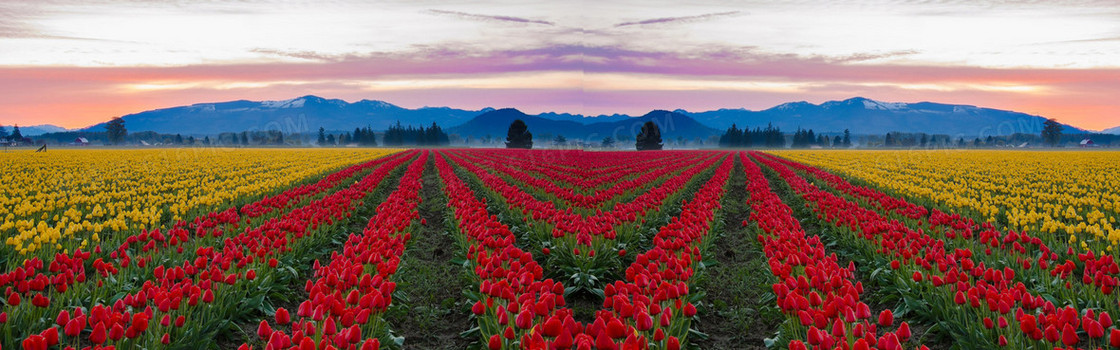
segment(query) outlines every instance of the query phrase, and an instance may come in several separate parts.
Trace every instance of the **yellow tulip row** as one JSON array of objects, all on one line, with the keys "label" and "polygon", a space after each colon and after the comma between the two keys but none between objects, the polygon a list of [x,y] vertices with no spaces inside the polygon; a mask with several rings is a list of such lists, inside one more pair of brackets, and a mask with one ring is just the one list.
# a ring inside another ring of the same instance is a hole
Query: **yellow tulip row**
[{"label": "yellow tulip row", "polygon": [[153,149],[149,150],[60,150],[43,153],[21,152],[0,153],[0,163],[7,167],[0,175],[0,234],[7,254],[51,256],[54,252],[72,248],[84,248],[120,231],[135,231],[160,227],[205,211],[220,209],[248,196],[272,192],[349,165],[387,155],[398,151],[385,149]]},{"label": "yellow tulip row", "polygon": [[982,151],[978,150],[928,151],[780,151],[775,154],[843,175],[860,179],[882,189],[902,195],[912,200],[920,199],[935,204],[971,210],[981,219],[1004,225],[1008,229],[1064,235],[1062,239],[1098,253],[1111,252],[1120,242],[1120,225],[1116,222],[1120,213],[1120,152],[1105,151]]}]

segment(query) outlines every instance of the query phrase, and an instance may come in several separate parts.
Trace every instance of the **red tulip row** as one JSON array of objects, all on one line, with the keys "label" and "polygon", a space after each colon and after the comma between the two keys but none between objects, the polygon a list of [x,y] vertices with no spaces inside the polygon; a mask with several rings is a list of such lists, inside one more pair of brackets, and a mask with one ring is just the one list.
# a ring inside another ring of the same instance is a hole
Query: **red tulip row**
[{"label": "red tulip row", "polygon": [[[363,338],[376,333],[384,322],[378,319],[391,303],[396,284],[389,280],[396,272],[406,245],[411,238],[410,228],[420,216],[417,208],[421,201],[420,195],[422,173],[428,161],[430,151],[424,151],[419,158],[408,166],[397,189],[380,204],[361,235],[351,234],[341,250],[332,254],[331,259],[325,266],[315,262],[314,280],[308,280],[304,289],[310,297],[299,305],[297,312],[298,320],[291,322],[289,311],[280,308],[275,315],[276,328],[263,319],[259,324],[257,334],[266,343],[265,350],[287,349],[292,346],[319,348],[328,347],[347,349],[362,348],[379,348],[379,340]],[[290,332],[284,331],[281,327],[290,327]],[[242,349],[249,349],[248,344],[243,344]]]},{"label": "red tulip row", "polygon": [[590,246],[593,238],[601,236],[607,239],[615,239],[616,233],[615,226],[621,223],[632,222],[645,215],[647,211],[660,207],[666,197],[680,190],[696,175],[715,164],[718,159],[709,155],[700,165],[692,165],[683,171],[671,177],[660,185],[640,194],[628,203],[617,203],[609,212],[597,211],[595,215],[586,217],[568,210],[558,210],[551,201],[542,201],[502,178],[463,158],[459,157],[452,153],[451,158],[458,164],[479,178],[488,189],[497,193],[505,200],[511,210],[517,210],[535,220],[542,220],[554,226],[550,235],[557,238],[573,235],[579,245]]},{"label": "red tulip row", "polygon": [[[548,317],[560,320],[560,327],[572,330],[579,326],[572,317],[571,311],[561,308],[565,305],[563,284],[549,280],[542,280],[543,270],[533,259],[532,255],[514,246],[515,237],[509,229],[486,211],[486,205],[478,199],[468,185],[456,175],[445,154],[440,153],[436,158],[436,165],[448,199],[448,208],[452,210],[459,233],[466,237],[469,247],[466,255],[479,282],[479,292],[472,310],[478,318],[479,328],[490,349],[514,348],[516,344],[529,344],[544,334],[543,325],[537,325],[531,336],[527,330],[534,329],[533,318]],[[549,332],[555,329],[557,320],[549,324]],[[519,339],[518,330],[522,335]]]},{"label": "red tulip row", "polygon": [[[668,152],[654,156],[634,159],[630,152],[579,152],[583,157],[571,159],[564,157],[541,159],[526,157],[528,150],[523,153],[496,152],[474,153],[470,155],[501,164],[515,164],[519,171],[531,175],[534,182],[540,181],[555,182],[546,187],[558,186],[563,191],[555,194],[576,206],[592,208],[606,200],[612,198],[601,191],[597,191],[592,195],[585,195],[586,190],[599,190],[602,186],[613,185],[606,190],[619,193],[626,192],[621,189],[614,189],[622,179],[629,179],[662,169],[667,165],[671,165],[689,158],[695,158],[696,154],[689,152]],[[616,163],[612,166],[596,169],[590,168],[596,163],[593,158],[609,157]],[[633,188],[644,183],[636,183],[632,180],[621,185]],[[523,178],[520,174],[507,173],[516,178]],[[558,162],[566,162],[564,166],[554,164]]]},{"label": "red tulip row", "polygon": [[[10,287],[27,297],[31,292],[44,293],[48,287],[59,293],[65,292],[76,284],[87,282],[87,264],[92,268],[99,287],[104,282],[96,277],[109,277],[132,265],[131,253],[148,255],[136,260],[137,268],[143,268],[159,250],[173,247],[182,254],[182,244],[194,238],[219,237],[224,235],[226,230],[237,230],[242,218],[235,207],[202,215],[190,221],[184,220],[176,223],[165,233],[158,229],[124,237],[117,248],[104,255],[100,246],[95,247],[93,252],[78,250],[71,254],[58,253],[44,271],[44,262],[36,257],[25,261],[23,266],[6,273],[0,274],[0,287]],[[240,212],[246,218],[256,218],[273,211],[285,209],[301,200],[335,187],[343,180],[369,168],[403,157],[403,153],[355,165],[327,176],[315,183],[292,188],[274,196],[269,196],[241,207]]]},{"label": "red tulip row", "polygon": [[687,157],[664,157],[660,159],[667,163],[655,168],[651,171],[642,172],[645,167],[631,167],[627,169],[620,169],[615,173],[620,177],[641,173],[637,176],[626,180],[620,180],[608,188],[599,190],[590,195],[579,193],[572,189],[563,187],[550,180],[548,175],[542,176],[531,175],[518,169],[526,162],[513,162],[513,166],[508,166],[501,162],[489,159],[482,152],[467,152],[460,155],[465,159],[475,164],[491,169],[511,178],[515,182],[524,184],[555,196],[562,200],[564,204],[571,207],[593,209],[600,208],[604,203],[625,193],[647,185],[654,181],[677,171],[686,166],[694,164],[702,158],[697,154],[689,153]]},{"label": "red tulip row", "polygon": [[[1056,285],[1063,288],[1080,287],[1067,282],[1054,282],[1054,279],[1078,281],[1096,290],[1102,298],[1107,298],[1120,283],[1120,267],[1111,255],[1096,256],[1092,251],[1075,255],[1071,247],[1064,251],[1054,251],[1037,236],[1031,236],[1026,232],[1009,231],[1003,235],[989,223],[978,225],[971,219],[955,214],[950,215],[937,209],[928,210],[924,207],[910,203],[904,199],[892,197],[874,189],[852,185],[841,177],[816,168],[780,158],[769,156],[774,160],[827,181],[830,185],[843,193],[867,202],[876,209],[889,214],[892,208],[895,213],[929,213],[928,218],[923,215],[906,215],[913,220],[928,219],[928,229],[945,236],[951,243],[955,240],[970,240],[978,242],[986,255],[991,256],[994,251],[999,259],[989,259],[990,264],[998,264],[1007,256],[1013,257],[1014,261],[1006,265],[1021,273],[1030,273],[1033,267],[1046,272],[1031,280],[1038,282],[1030,287],[1045,288]],[[920,220],[915,226],[923,226]]]},{"label": "red tulip row", "polygon": [[585,328],[584,333],[593,338],[597,349],[645,349],[648,343],[657,344],[657,348],[675,350],[686,344],[691,322],[697,311],[693,302],[698,295],[691,293],[689,286],[695,273],[694,264],[702,260],[702,252],[712,243],[707,239],[717,213],[721,208],[720,202],[726,191],[734,161],[731,154],[724,154],[714,174],[681,209],[681,213],[659,229],[653,238],[653,248],[639,255],[626,270],[626,280],[608,284],[604,290],[604,308],[611,311],[598,311],[594,323]]},{"label": "red tulip row", "polygon": [[[197,246],[191,257],[185,257],[181,263],[154,263],[154,254],[136,260],[138,269],[150,268],[151,275],[136,278],[138,290],[134,292],[124,291],[123,297],[112,297],[112,306],[103,305],[104,300],[93,293],[90,308],[66,304],[73,309],[60,311],[55,318],[65,337],[57,341],[58,328],[51,327],[28,336],[23,341],[26,349],[45,349],[58,341],[77,345],[80,339],[93,345],[107,344],[154,347],[172,342],[211,341],[201,330],[207,328],[203,324],[219,322],[230,314],[241,312],[237,305],[245,296],[259,292],[258,272],[262,277],[272,274],[278,257],[300,246],[299,241],[321,235],[337,223],[349,216],[355,205],[380,184],[388,174],[415,154],[384,161],[371,173],[349,187],[312,201],[304,206],[267,220],[258,227],[245,229],[242,233],[228,236],[213,246]],[[16,309],[11,318],[26,326],[37,327],[41,309]],[[78,295],[57,291],[41,297],[49,303],[48,297],[60,293],[72,302],[91,297],[89,293]],[[18,293],[8,293],[9,308],[19,306]],[[160,320],[158,326],[148,327],[148,320]],[[120,259],[122,268],[130,266],[125,256]],[[5,327],[10,340],[12,326]],[[185,327],[183,322],[191,322],[191,327]]]},{"label": "red tulip row", "polygon": [[471,189],[455,175],[451,165],[439,156],[437,164],[460,229],[472,242],[468,255],[480,280],[480,296],[472,310],[479,319],[480,330],[490,349],[517,347],[532,349],[543,348],[631,349],[648,348],[650,342],[657,342],[662,349],[678,349],[688,332],[690,321],[696,310],[690,299],[688,283],[693,274],[692,263],[700,260],[700,250],[717,210],[733,165],[732,161],[723,161],[713,177],[706,182],[691,201],[683,205],[681,215],[659,230],[654,239],[654,248],[640,255],[626,271],[627,281],[619,281],[606,286],[604,307],[611,309],[598,312],[595,322],[585,326],[575,321],[570,310],[564,309],[563,284],[549,280],[540,281],[543,271],[529,253],[521,251],[513,245],[515,238],[507,227],[488,214]]},{"label": "red tulip row", "polygon": [[487,155],[500,162],[520,163],[521,169],[538,173],[547,178],[554,179],[577,188],[591,189],[615,182],[619,179],[628,176],[633,168],[655,169],[667,163],[663,156],[657,155],[640,154],[632,152],[604,152],[558,151],[502,150],[487,152]]},{"label": "red tulip row", "polygon": [[[1017,347],[1077,346],[1103,344],[1106,336],[1116,337],[1120,342],[1120,330],[1107,331],[1112,324],[1107,312],[1098,313],[1089,308],[1079,311],[1072,305],[1054,305],[1055,301],[1034,293],[1021,282],[1011,268],[995,269],[976,263],[971,250],[959,248],[950,252],[942,240],[932,238],[920,230],[916,231],[897,221],[888,220],[881,215],[812,185],[788,167],[766,157],[758,157],[760,161],[778,173],[818,216],[818,220],[852,234],[851,238],[843,236],[840,240],[862,249],[873,259],[890,262],[890,268],[897,274],[910,276],[893,281],[901,292],[929,303],[931,310],[915,310],[937,315],[938,321],[958,339],[966,339],[976,345],[989,344],[993,347],[1013,344]],[[1074,296],[1057,300],[1072,302],[1078,299]],[[1089,338],[1082,343],[1081,333]],[[958,309],[954,304],[968,307]]]},{"label": "red tulip row", "polygon": [[828,350],[834,347],[864,349],[875,347],[882,349],[898,349],[910,336],[909,325],[904,321],[896,331],[879,334],[877,327],[889,327],[893,325],[893,318],[889,310],[883,313],[878,322],[873,322],[870,307],[860,299],[865,287],[854,276],[854,266],[840,267],[836,254],[828,254],[819,236],[810,236],[803,230],[793,212],[771,189],[759,167],[744,154],[742,158],[746,175],[751,211],[750,222],[744,221],[743,226],[754,224],[762,231],[758,239],[768,260],[770,271],[780,281],[772,286],[778,303],[789,319],[787,323],[789,331],[783,333],[789,340],[789,349],[805,349],[810,346]]}]

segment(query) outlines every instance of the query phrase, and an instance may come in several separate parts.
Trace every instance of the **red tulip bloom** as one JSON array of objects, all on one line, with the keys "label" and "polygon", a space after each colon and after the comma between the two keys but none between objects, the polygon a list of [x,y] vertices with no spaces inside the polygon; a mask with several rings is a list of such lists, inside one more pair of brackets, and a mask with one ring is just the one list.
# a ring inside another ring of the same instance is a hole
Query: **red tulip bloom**
[{"label": "red tulip bloom", "polygon": [[911,337],[911,331],[910,327],[907,322],[902,322],[896,333],[900,340],[905,341]]},{"label": "red tulip bloom", "polygon": [[666,347],[667,350],[680,350],[681,345],[679,339],[674,336],[669,336],[667,340]]},{"label": "red tulip bloom", "polygon": [[1073,346],[1079,342],[1079,338],[1075,330],[1072,325],[1067,323],[1064,327],[1062,331],[1061,339],[1062,343],[1068,346]]},{"label": "red tulip bloom", "polygon": [[258,337],[259,337],[263,340],[267,339],[272,335],[273,331],[267,321],[263,320],[259,324],[257,332]]},{"label": "red tulip bloom", "polygon": [[275,315],[275,321],[280,325],[285,325],[291,322],[290,315],[289,311],[284,308],[278,308]]},{"label": "red tulip bloom", "polygon": [[890,309],[886,309],[881,312],[878,319],[878,325],[884,327],[888,327],[892,325],[894,318],[893,313]]},{"label": "red tulip bloom", "polygon": [[805,350],[807,349],[804,343],[799,340],[791,340],[788,346],[789,350]]},{"label": "red tulip bloom", "polygon": [[501,337],[499,335],[495,334],[490,337],[488,343],[488,348],[491,350],[498,350],[502,349],[502,345],[503,346]]},{"label": "red tulip bloom", "polygon": [[101,344],[105,342],[107,338],[107,332],[106,328],[104,324],[99,322],[95,325],[91,334],[89,337],[90,342],[94,344]]}]

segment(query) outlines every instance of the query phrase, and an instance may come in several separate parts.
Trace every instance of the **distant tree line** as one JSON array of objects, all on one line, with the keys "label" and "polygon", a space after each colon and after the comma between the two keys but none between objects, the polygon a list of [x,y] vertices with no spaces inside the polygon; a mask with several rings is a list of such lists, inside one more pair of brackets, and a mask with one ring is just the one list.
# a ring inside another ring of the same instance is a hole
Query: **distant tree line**
[{"label": "distant tree line", "polygon": [[31,139],[23,136],[21,131],[18,125],[14,125],[11,133],[10,134],[4,126],[0,125],[0,140],[11,142],[25,143],[29,144],[33,141]]},{"label": "distant tree line", "polygon": [[406,128],[398,121],[395,125],[390,127],[385,133],[383,139],[386,146],[418,145],[427,146],[444,146],[450,144],[449,136],[444,132],[440,126],[433,122],[430,127],[423,127],[415,128],[410,125]]},{"label": "distant tree line", "polygon": [[[718,142],[720,147],[729,148],[749,148],[754,147],[781,148],[786,146],[786,138],[781,129],[770,124],[763,128],[757,127],[753,130],[746,128],[740,129],[734,124],[720,136]],[[843,136],[837,135],[832,139],[825,135],[816,133],[811,129],[804,129],[798,128],[792,136],[790,147],[797,148],[806,148],[815,146],[826,147],[851,147],[851,136],[849,131],[845,130]]]}]

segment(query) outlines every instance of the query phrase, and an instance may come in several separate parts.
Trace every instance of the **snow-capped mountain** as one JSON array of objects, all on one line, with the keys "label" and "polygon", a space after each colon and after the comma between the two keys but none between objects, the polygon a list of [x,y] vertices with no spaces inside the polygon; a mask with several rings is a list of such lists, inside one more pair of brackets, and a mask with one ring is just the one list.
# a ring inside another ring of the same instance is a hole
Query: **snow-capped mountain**
[{"label": "snow-capped mountain", "polygon": [[[363,100],[351,103],[338,99],[329,99],[310,95],[287,100],[269,101],[253,101],[243,100],[213,103],[204,103],[148,111],[122,116],[129,131],[153,131],[161,133],[198,134],[215,134],[223,132],[278,130],[288,133],[316,133],[321,126],[329,130],[351,130],[355,128],[368,126],[376,130],[383,130],[399,121],[405,125],[426,125],[436,122],[443,126],[458,125],[479,114],[489,110],[473,111],[441,107],[427,107],[415,109],[407,109],[383,101]],[[84,129],[98,132],[104,130],[104,122]]]},{"label": "snow-capped mountain", "polygon": [[[847,129],[856,134],[879,134],[896,131],[903,132],[919,132],[969,137],[1023,133],[1035,134],[1040,132],[1045,118],[1023,113],[964,105],[953,105],[928,102],[910,103],[884,102],[859,97],[838,101],[829,101],[818,105],[802,101],[782,104],[765,110],[727,109],[694,113],[684,113],[711,127],[724,130],[734,123],[739,127],[764,127],[771,124],[785,131],[792,131],[799,127],[822,132],[837,132]],[[1085,132],[1081,129],[1066,125],[1066,132]]]},{"label": "snow-capped mountain", "polygon": [[[398,121],[405,125],[425,125],[435,122],[444,127],[468,134],[503,135],[508,125],[470,124],[478,116],[496,110],[489,108],[475,111],[443,107],[403,108],[384,101],[364,100],[351,103],[337,99],[327,99],[316,96],[305,96],[292,99],[273,101],[238,101],[207,103],[153,110],[124,116],[128,131],[154,131],[162,133],[209,134],[255,130],[280,130],[286,133],[316,133],[320,126],[333,132],[369,126],[375,130],[384,130]],[[820,132],[840,132],[848,128],[853,134],[881,134],[889,132],[920,132],[972,138],[1020,133],[1035,134],[1040,132],[1045,118],[1018,112],[963,105],[953,105],[928,102],[910,103],[886,102],[857,97],[852,99],[815,104],[803,101],[786,103],[764,110],[728,109],[700,112],[690,112],[680,109],[665,113],[680,121],[674,127],[696,122],[698,127],[685,132],[693,137],[706,132],[716,135],[735,123],[738,127],[763,128],[770,124],[790,133],[799,127]],[[560,121],[576,125],[558,132],[610,135],[615,130],[605,128],[613,123],[634,121],[636,117],[620,114],[595,116],[550,112],[535,115],[544,128],[560,125],[548,121]],[[1086,132],[1082,129],[1066,125],[1065,133]],[[103,131],[105,125],[101,123],[84,130]],[[546,134],[554,131],[540,130],[533,133]]]}]

